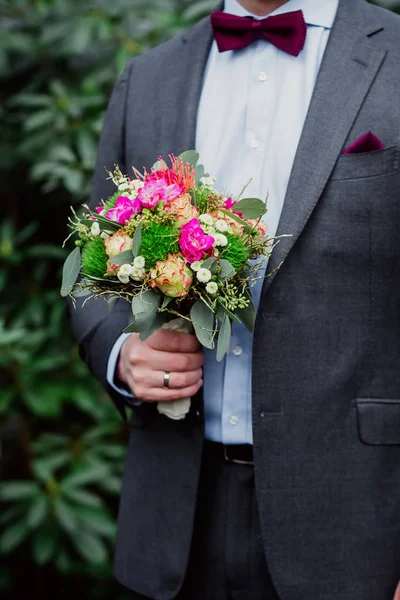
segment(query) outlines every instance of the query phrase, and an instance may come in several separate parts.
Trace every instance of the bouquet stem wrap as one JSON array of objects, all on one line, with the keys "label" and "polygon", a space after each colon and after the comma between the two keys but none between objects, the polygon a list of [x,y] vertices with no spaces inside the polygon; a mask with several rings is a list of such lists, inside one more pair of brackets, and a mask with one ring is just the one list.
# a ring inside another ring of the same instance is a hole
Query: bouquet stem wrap
[{"label": "bouquet stem wrap", "polygon": [[[190,410],[191,402],[191,398],[185,398],[180,400],[168,402],[158,402],[157,407],[158,412],[174,420],[183,420]],[[192,324],[188,321],[180,317],[172,320],[162,326],[164,329],[186,333],[191,333],[193,329]]]}]

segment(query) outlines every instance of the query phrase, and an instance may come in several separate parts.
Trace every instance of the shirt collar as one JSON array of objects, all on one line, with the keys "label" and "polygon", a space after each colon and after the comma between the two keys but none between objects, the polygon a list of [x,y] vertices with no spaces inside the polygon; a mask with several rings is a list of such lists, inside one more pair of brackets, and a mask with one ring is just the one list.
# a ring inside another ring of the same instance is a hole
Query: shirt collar
[{"label": "shirt collar", "polygon": [[[290,0],[267,16],[271,16],[293,11],[302,10],[307,25],[309,25],[331,29],[333,25],[338,7],[339,0]],[[225,0],[225,5],[224,12],[240,16],[251,16],[257,19],[261,19],[262,17],[252,14],[240,5],[237,0]]]}]

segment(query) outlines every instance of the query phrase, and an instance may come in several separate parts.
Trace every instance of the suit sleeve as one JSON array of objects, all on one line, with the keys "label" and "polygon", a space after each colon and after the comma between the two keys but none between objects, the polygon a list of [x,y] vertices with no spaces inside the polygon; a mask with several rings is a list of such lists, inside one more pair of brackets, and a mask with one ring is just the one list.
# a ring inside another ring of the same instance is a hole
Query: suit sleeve
[{"label": "suit sleeve", "polygon": [[[107,366],[110,353],[116,341],[124,329],[130,322],[130,306],[125,300],[118,300],[113,309],[101,298],[92,299],[84,303],[84,299],[77,298],[75,309],[69,300],[69,307],[73,331],[78,343],[81,356],[88,365],[94,376],[98,379],[114,401],[121,414],[126,418],[125,405],[132,406],[129,398],[125,397],[110,386],[107,380]],[[126,173],[125,148],[125,121],[131,63],[128,63],[112,94],[104,119],[100,140],[90,202],[91,209],[98,205],[102,199],[106,200],[115,190],[115,186],[107,177],[106,170],[113,171],[115,163],[119,165],[122,171]]]}]

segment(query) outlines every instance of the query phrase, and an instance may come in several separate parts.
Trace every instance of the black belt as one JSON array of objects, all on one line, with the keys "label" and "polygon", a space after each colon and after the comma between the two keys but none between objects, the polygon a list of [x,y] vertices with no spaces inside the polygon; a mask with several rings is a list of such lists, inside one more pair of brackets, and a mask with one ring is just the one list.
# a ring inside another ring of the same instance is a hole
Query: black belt
[{"label": "black belt", "polygon": [[246,465],[254,465],[253,450],[253,446],[248,444],[236,445],[225,445],[221,443],[206,441],[204,448],[206,455],[217,459],[232,463]]}]

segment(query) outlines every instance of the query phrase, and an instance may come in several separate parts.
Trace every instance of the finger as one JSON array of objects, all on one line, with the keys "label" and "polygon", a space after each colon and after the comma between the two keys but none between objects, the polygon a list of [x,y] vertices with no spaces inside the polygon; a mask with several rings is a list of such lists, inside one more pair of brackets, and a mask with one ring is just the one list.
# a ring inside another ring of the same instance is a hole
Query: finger
[{"label": "finger", "polygon": [[173,353],[147,349],[147,352],[141,353],[134,352],[129,359],[133,369],[137,371],[144,370],[178,372],[188,372],[200,369],[204,361],[204,356],[202,352],[190,353],[185,353],[177,352]]},{"label": "finger", "polygon": [[399,583],[396,590],[394,598],[394,600],[400,600],[400,581]]},{"label": "finger", "polygon": [[[139,386],[143,389],[146,388],[165,388],[164,383],[164,379],[166,371],[156,371],[140,368],[142,369],[132,369],[131,377],[135,388]],[[169,377],[169,384],[165,387],[172,389],[178,389],[188,387],[197,383],[202,377],[202,369],[200,368],[195,370],[186,372],[178,373],[170,372]]]},{"label": "finger", "polygon": [[[183,388],[178,389],[162,388],[148,388],[137,394],[140,399],[146,402],[166,402],[184,399],[193,397],[196,394],[203,384],[203,380],[201,378],[196,384]],[[139,387],[138,392],[141,391]]]},{"label": "finger", "polygon": [[163,329],[158,329],[153,335],[149,337],[146,343],[150,347],[156,350],[159,350],[171,352],[177,352],[190,353],[198,351],[200,345],[197,339],[194,335],[175,331],[171,331]]}]

